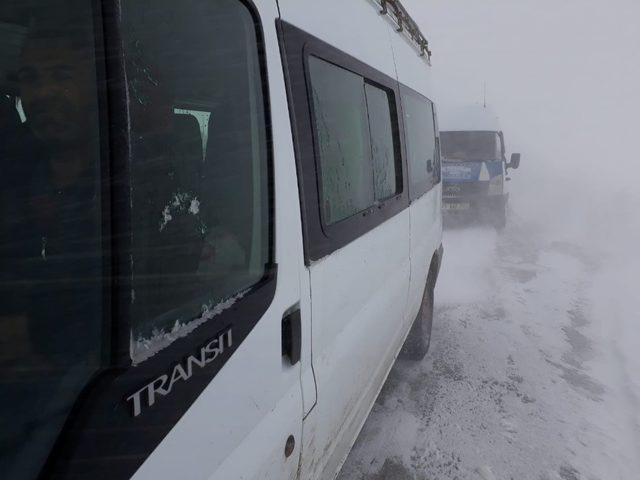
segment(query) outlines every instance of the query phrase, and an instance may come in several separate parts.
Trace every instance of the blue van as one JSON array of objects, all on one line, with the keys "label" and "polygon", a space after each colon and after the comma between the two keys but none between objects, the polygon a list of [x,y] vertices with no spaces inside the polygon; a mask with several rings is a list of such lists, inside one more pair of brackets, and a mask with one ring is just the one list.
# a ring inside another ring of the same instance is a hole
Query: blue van
[{"label": "blue van", "polygon": [[443,208],[446,219],[461,218],[491,223],[497,228],[503,228],[506,224],[508,195],[507,182],[511,179],[507,176],[510,169],[518,169],[520,162],[520,153],[513,153],[508,163],[506,159],[504,136],[498,122],[497,118],[489,108],[480,106],[471,106],[444,118],[440,134],[442,156],[443,190]]}]

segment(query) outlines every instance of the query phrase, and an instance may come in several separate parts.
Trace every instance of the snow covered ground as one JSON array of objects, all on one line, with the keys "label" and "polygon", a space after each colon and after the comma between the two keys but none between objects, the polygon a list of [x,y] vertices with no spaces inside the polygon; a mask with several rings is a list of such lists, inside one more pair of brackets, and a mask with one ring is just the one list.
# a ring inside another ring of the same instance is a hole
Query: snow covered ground
[{"label": "snow covered ground", "polygon": [[501,233],[479,227],[445,231],[445,259],[436,292],[436,308],[431,350],[422,362],[397,361],[341,473],[340,480],[476,479],[607,480],[640,478],[640,342],[637,294],[638,254],[625,248],[637,247],[634,237],[618,230],[599,229],[617,240],[597,243],[583,235],[551,233],[512,212],[510,225]]}]

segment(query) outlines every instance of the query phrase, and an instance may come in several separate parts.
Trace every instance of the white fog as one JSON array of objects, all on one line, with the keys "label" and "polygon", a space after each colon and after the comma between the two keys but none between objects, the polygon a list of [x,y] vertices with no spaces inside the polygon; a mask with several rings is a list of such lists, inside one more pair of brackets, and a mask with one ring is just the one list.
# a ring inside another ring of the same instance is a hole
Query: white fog
[{"label": "white fog", "polygon": [[509,154],[520,151],[523,165],[511,173],[508,225],[502,232],[476,226],[447,229],[444,234],[445,257],[436,293],[432,348],[423,363],[397,362],[341,474],[341,479],[525,479],[599,480],[640,478],[640,311],[636,293],[640,268],[640,210],[638,135],[640,104],[640,3],[630,0],[511,1],[507,0],[406,0],[405,6],[416,17],[430,42],[439,114],[458,105],[485,101],[499,116]]},{"label": "white fog", "polygon": [[209,480],[640,480],[640,148],[640,0],[1,0],[0,5],[0,480],[64,479]]}]

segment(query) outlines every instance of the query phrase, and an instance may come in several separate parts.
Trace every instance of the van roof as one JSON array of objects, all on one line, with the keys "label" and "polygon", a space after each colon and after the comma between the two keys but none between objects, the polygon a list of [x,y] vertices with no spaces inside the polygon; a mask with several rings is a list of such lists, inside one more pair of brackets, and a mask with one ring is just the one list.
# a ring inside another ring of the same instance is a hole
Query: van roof
[{"label": "van roof", "polygon": [[439,126],[441,131],[492,131],[499,132],[501,129],[498,117],[491,107],[476,104],[459,107],[440,107],[439,112]]}]

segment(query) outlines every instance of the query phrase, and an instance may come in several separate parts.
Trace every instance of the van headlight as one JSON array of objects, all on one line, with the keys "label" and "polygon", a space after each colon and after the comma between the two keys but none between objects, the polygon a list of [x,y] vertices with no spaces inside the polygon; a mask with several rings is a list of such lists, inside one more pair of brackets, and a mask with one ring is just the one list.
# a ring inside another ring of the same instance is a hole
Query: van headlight
[{"label": "van headlight", "polygon": [[489,188],[488,195],[499,195],[503,194],[503,175],[499,175],[492,178],[489,182]]}]

